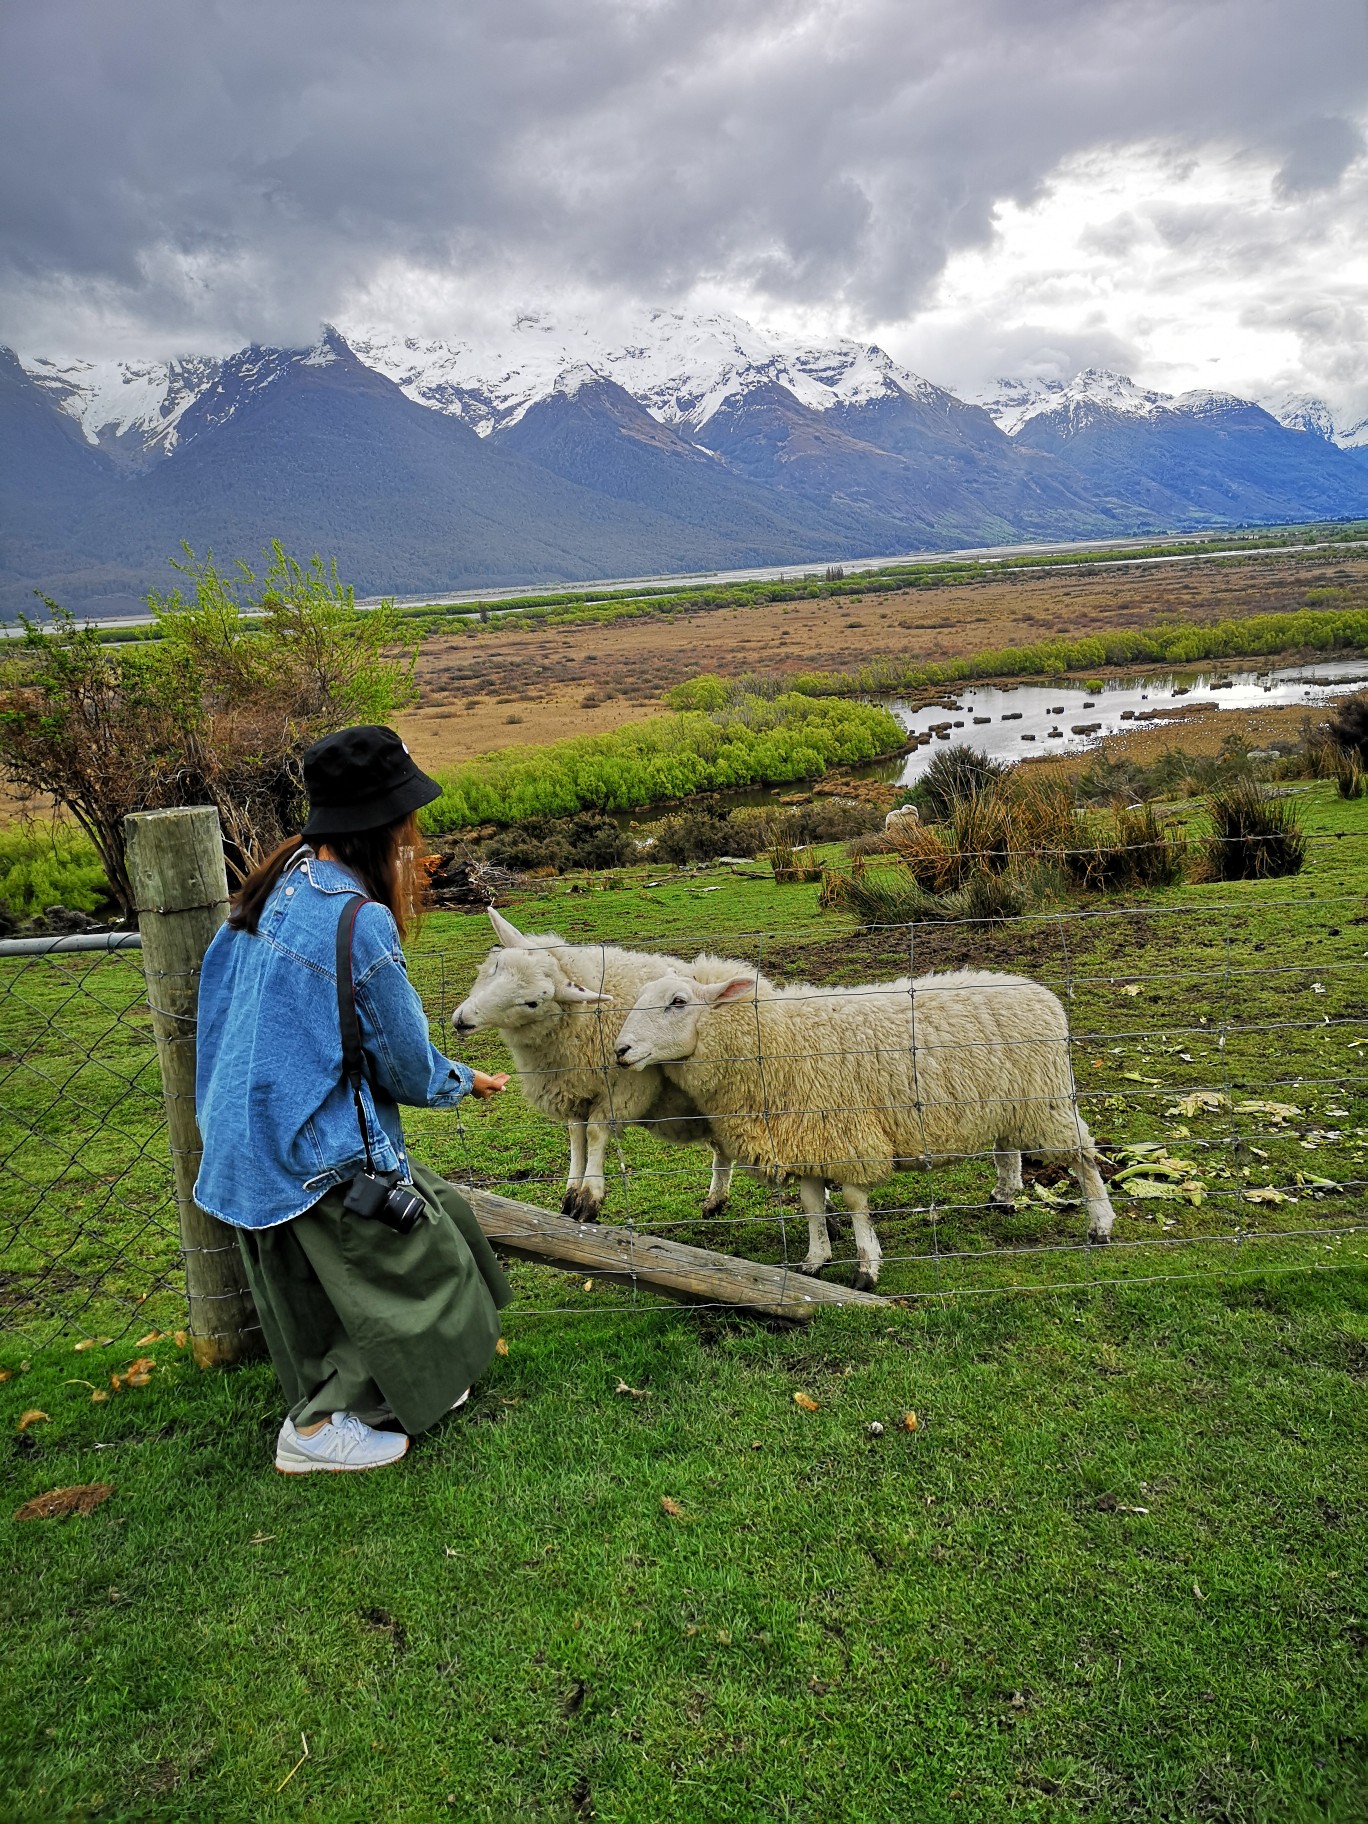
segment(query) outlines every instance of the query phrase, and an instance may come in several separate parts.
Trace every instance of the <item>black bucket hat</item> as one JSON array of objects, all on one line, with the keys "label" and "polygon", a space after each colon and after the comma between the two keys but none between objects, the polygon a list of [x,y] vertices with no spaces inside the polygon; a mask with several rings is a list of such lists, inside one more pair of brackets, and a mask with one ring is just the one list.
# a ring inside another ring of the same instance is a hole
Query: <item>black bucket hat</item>
[{"label": "black bucket hat", "polygon": [[362,832],[390,824],[440,797],[442,788],[416,765],[404,743],[392,729],[377,725],[359,725],[324,737],[306,750],[301,764],[311,811],[301,833],[307,837]]}]

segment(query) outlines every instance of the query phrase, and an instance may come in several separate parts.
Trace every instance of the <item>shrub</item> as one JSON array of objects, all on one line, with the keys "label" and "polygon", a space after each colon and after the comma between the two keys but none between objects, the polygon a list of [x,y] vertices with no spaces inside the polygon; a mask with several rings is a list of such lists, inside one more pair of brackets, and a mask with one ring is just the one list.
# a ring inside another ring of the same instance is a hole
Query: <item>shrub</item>
[{"label": "shrub", "polygon": [[1335,779],[1339,795],[1345,799],[1353,800],[1362,797],[1364,792],[1364,776],[1358,751],[1335,747],[1332,763],[1332,775]]},{"label": "shrub", "polygon": [[47,824],[27,824],[0,830],[0,908],[15,921],[27,920],[55,905],[91,914],[107,908],[114,897],[98,853],[85,834],[72,826],[54,821]]},{"label": "shrub", "polygon": [[[714,860],[719,856],[743,852],[737,845],[747,842],[747,832],[735,827],[732,820],[722,813],[712,810],[695,810],[667,817],[652,827],[657,843],[655,854],[663,861],[674,864]],[[756,843],[745,851],[753,855],[761,844]]]},{"label": "shrub", "polygon": [[609,817],[591,813],[564,820],[536,820],[501,831],[484,842],[481,853],[486,860],[510,869],[527,870],[550,867],[559,872],[577,869],[596,870],[623,866],[636,856],[630,837]]},{"label": "shrub", "polygon": [[1041,900],[1044,882],[1035,870],[1014,868],[999,874],[977,873],[959,890],[943,893],[930,892],[900,870],[866,869],[857,865],[849,873],[831,872],[824,874],[820,905],[850,910],[868,924],[893,925],[961,920],[996,921],[1021,915]]},{"label": "shrub", "polygon": [[889,711],[871,704],[783,695],[770,699],[748,694],[713,711],[686,710],[590,737],[578,737],[536,748],[507,748],[480,758],[444,776],[442,796],[421,815],[424,829],[433,834],[480,822],[512,823],[571,814],[580,809],[624,810],[682,799],[707,791],[815,778],[833,767],[859,764],[896,750],[904,740],[901,725]]},{"label": "shrub", "polygon": [[1326,732],[1338,749],[1356,754],[1361,768],[1368,767],[1368,692],[1361,692],[1340,702],[1326,726]]},{"label": "shrub", "polygon": [[904,800],[916,805],[924,818],[931,822],[944,822],[950,819],[955,801],[985,789],[1010,771],[1004,763],[992,760],[984,751],[960,744],[955,744],[937,753]]},{"label": "shrub", "polygon": [[1125,756],[1115,756],[1103,749],[1077,778],[1076,788],[1081,801],[1104,805],[1120,800],[1128,803],[1203,794],[1239,779],[1255,777],[1255,767],[1246,739],[1238,733],[1226,736],[1217,754],[1191,754],[1180,748],[1169,747],[1147,765]]},{"label": "shrub", "polygon": [[1207,802],[1214,833],[1204,841],[1207,877],[1216,881],[1271,879],[1292,874],[1302,869],[1306,855],[1306,841],[1294,804],[1249,780],[1241,780],[1212,794]]},{"label": "shrub", "polygon": [[390,606],[360,612],[332,566],[297,564],[278,545],[262,584],[244,565],[235,584],[188,552],[179,569],[193,584],[193,602],[180,593],[150,598],[158,638],[117,647],[51,602],[52,628],[24,621],[24,635],[0,660],[0,769],[24,792],[51,794],[92,840],[121,903],[132,903],[124,860],[123,817],[130,812],[188,804],[212,804],[220,813],[230,871],[240,876],[300,823],[303,804],[300,757],[320,735],[357,722],[384,722],[414,697],[413,651],[396,651],[396,626]]}]

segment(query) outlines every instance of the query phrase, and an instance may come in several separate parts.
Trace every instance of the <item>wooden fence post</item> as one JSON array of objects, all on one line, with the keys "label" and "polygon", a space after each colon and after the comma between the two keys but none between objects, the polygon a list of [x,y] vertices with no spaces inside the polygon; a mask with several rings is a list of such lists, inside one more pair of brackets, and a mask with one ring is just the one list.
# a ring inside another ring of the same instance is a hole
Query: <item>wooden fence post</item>
[{"label": "wooden fence post", "polygon": [[200,1367],[232,1363],[262,1352],[260,1330],[243,1269],[235,1232],[197,1207],[192,1194],[202,1151],[195,1110],[196,1028],[200,966],[209,943],[227,916],[228,891],[219,818],[213,806],[134,813],[125,818],[126,860],[142,937],[143,960],[161,1073],[174,1172],[194,1358]]}]

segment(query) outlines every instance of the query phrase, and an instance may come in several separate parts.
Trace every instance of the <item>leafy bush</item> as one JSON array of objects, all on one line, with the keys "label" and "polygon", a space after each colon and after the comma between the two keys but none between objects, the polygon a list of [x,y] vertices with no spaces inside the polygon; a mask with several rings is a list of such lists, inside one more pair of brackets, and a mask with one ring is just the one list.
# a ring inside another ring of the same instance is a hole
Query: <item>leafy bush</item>
[{"label": "leafy bush", "polygon": [[729,810],[719,805],[707,805],[675,813],[651,825],[648,833],[656,839],[656,856],[672,864],[709,861],[724,856],[752,857],[763,851],[845,840],[882,826],[882,812],[875,806],[848,799],[820,797],[805,805],[745,806]]},{"label": "leafy bush", "polygon": [[1287,876],[1300,870],[1306,858],[1306,839],[1294,804],[1251,781],[1240,781],[1211,795],[1208,805],[1214,833],[1204,841],[1207,877],[1215,881],[1258,880]]},{"label": "leafy bush", "polygon": [[743,853],[754,854],[759,844],[724,814],[711,810],[694,810],[667,817],[652,827],[656,842],[655,854],[663,861],[673,864],[713,860],[722,855]]},{"label": "leafy bush", "polygon": [[26,921],[56,904],[88,914],[107,908],[114,897],[98,853],[84,834],[68,825],[57,822],[0,829],[0,908],[16,921]]},{"label": "leafy bush", "polygon": [[422,814],[424,828],[434,834],[480,822],[519,823],[533,818],[570,815],[581,809],[623,810],[690,797],[704,791],[813,779],[835,766],[860,764],[896,750],[903,742],[902,724],[881,706],[835,700],[822,702],[789,694],[767,700],[751,695],[714,711],[687,710],[590,737],[578,737],[537,748],[508,748],[471,762],[445,776],[443,795]]},{"label": "leafy bush", "polygon": [[128,812],[209,803],[219,811],[230,870],[240,876],[302,821],[301,754],[318,737],[356,722],[384,722],[413,698],[412,653],[395,651],[397,627],[389,607],[358,611],[349,590],[319,558],[302,567],[278,545],[261,585],[245,565],[234,583],[188,553],[179,568],[193,585],[193,602],[177,591],[151,600],[158,638],[116,647],[52,602],[50,630],[29,622],[0,662],[0,769],[23,791],[52,795],[93,841],[121,903],[132,903],[124,860],[123,819]]}]

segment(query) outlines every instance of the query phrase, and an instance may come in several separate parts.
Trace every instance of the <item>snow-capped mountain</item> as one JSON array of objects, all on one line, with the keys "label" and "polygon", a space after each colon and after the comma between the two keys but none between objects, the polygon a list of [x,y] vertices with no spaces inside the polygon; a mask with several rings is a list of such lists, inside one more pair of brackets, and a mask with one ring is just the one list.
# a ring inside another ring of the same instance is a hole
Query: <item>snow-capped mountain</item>
[{"label": "snow-capped mountain", "polygon": [[1185,412],[1196,417],[1238,402],[1232,395],[1200,390],[1176,396],[1141,387],[1129,377],[1104,368],[1089,367],[1066,383],[1055,380],[1001,380],[974,396],[1004,432],[1014,437],[1031,421],[1047,414],[1065,435],[1082,430],[1107,414],[1146,420],[1163,411]]},{"label": "snow-capped mountain", "polygon": [[[1253,403],[1226,392],[1200,388],[1174,395],[1140,387],[1131,378],[1107,369],[1088,367],[1067,383],[1056,379],[1001,379],[971,396],[1007,435],[1016,436],[1028,422],[1047,414],[1064,432],[1081,430],[1104,413],[1147,420],[1162,412],[1209,418]],[[1302,391],[1256,402],[1285,428],[1315,436],[1343,448],[1368,447],[1368,418],[1340,425],[1326,401]]]},{"label": "snow-capped mountain", "polygon": [[1337,429],[1316,399],[1282,400],[1278,416],[1250,401],[1204,390],[1172,397],[1100,368],[1066,382],[1007,379],[971,404],[911,373],[874,344],[774,336],[732,315],[658,310],[625,329],[528,312],[476,340],[430,340],[328,328],[310,348],[249,347],[229,356],[95,365],[0,353],[0,613],[28,605],[35,586],[73,606],[126,603],[169,580],[165,561],[181,544],[254,563],[273,536],[295,551],[330,553],[362,593],[436,593],[450,588],[875,556],[924,549],[1368,514],[1368,421]]},{"label": "snow-capped mountain", "polygon": [[1338,442],[1337,430],[1333,414],[1324,400],[1310,394],[1293,392],[1285,395],[1267,407],[1282,425],[1289,429],[1320,437],[1328,441]]},{"label": "snow-capped mountain", "polygon": [[180,418],[215,381],[224,364],[213,357],[191,357],[158,363],[73,361],[61,365],[39,356],[23,363],[28,373],[53,402],[79,425],[88,443],[108,453],[116,461],[136,468],[157,457],[168,455],[178,446]]},{"label": "snow-capped mountain", "polygon": [[522,313],[502,333],[481,343],[400,338],[358,329],[346,337],[359,358],[394,381],[415,401],[464,418],[482,436],[516,423],[533,403],[551,395],[563,375],[587,370],[624,388],[662,423],[700,429],[730,400],[768,384],[782,385],[810,411],[862,404],[901,392],[923,398],[936,390],[874,346],[847,340],[813,343],[775,337],[726,312],[692,317],[677,311],[654,310],[628,338],[609,338],[581,318],[554,319],[543,313]]}]

